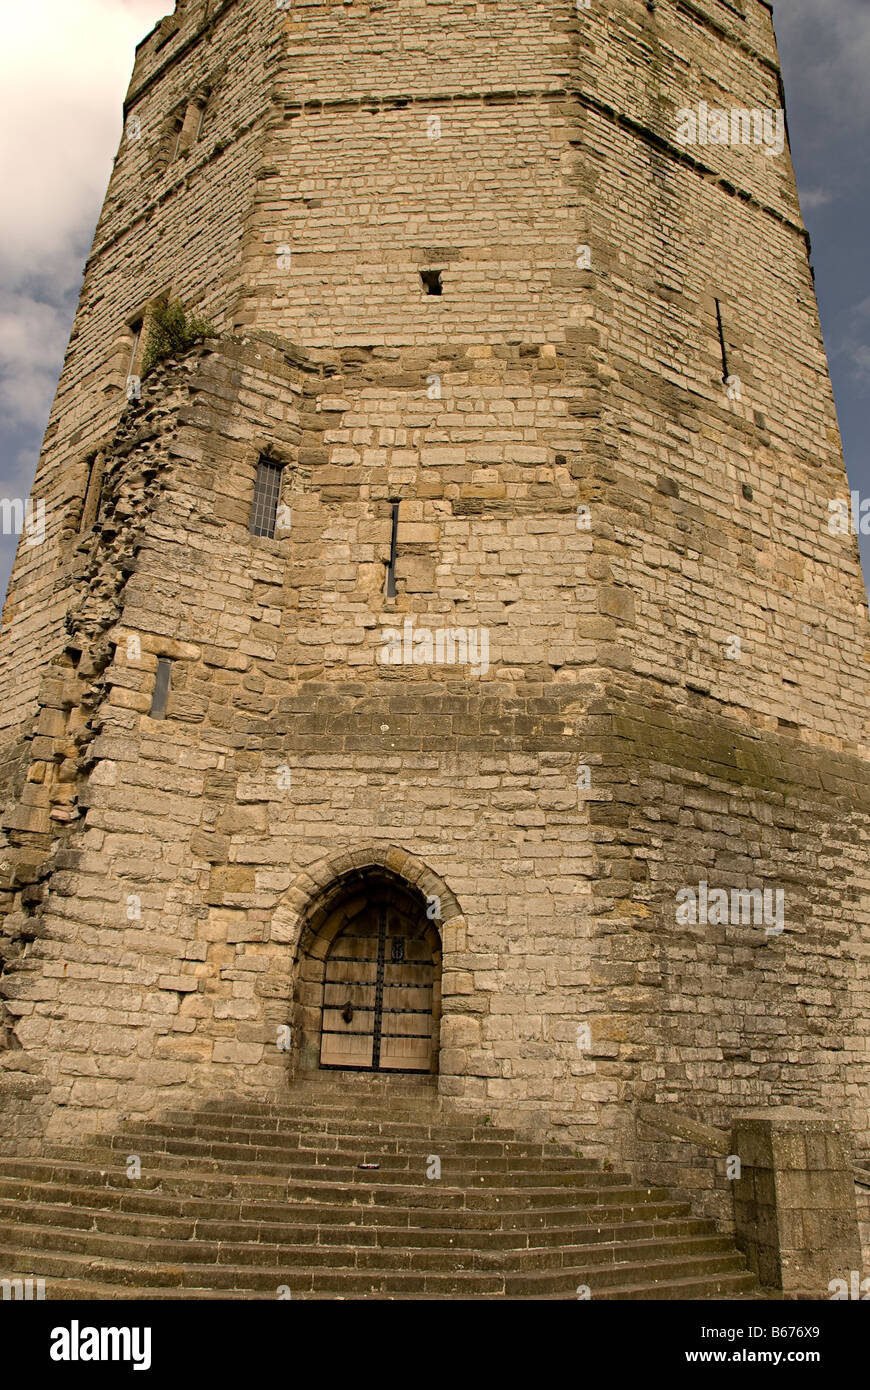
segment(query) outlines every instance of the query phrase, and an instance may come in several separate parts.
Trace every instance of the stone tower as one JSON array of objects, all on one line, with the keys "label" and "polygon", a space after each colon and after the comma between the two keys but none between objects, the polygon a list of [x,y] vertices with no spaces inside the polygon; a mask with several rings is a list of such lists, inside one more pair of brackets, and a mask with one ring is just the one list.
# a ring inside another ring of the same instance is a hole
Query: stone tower
[{"label": "stone tower", "polygon": [[[138,47],[119,147],[32,493],[47,506],[44,542],[23,536],[4,614],[0,674],[5,779],[0,1078],[9,1132],[66,1135],[228,1094],[270,1098],[319,1067],[433,1072],[446,1103],[508,1117],[676,1173],[687,1152],[644,1126],[651,1105],[724,1126],[738,1110],[780,1103],[812,1109],[868,1144],[868,621],[855,538],[831,525],[831,502],[849,495],[789,150],[777,133],[782,94],[770,8],[761,0],[348,0],[183,0]],[[143,372],[149,325],[167,297],[211,319],[217,335]]]}]

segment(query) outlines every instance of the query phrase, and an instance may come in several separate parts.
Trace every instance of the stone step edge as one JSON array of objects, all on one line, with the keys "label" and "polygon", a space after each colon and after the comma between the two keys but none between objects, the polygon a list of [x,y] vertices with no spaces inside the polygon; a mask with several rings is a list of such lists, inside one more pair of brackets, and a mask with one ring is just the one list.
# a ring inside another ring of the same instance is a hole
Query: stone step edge
[{"label": "stone step edge", "polygon": [[[237,1301],[277,1301],[273,1295],[258,1291],[186,1288],[182,1291],[157,1287],[96,1284],[61,1278],[56,1283],[63,1288],[57,1297],[48,1297],[47,1301],[205,1301],[214,1302]],[[713,1277],[717,1287],[734,1286],[730,1294],[709,1294],[710,1276],[704,1276],[658,1284],[653,1292],[656,1297],[684,1296],[688,1301],[764,1301],[777,1298],[776,1292],[757,1288],[751,1275],[736,1273]],[[351,1292],[347,1294],[297,1295],[297,1301],[455,1301],[455,1295],[438,1293],[368,1296]],[[547,1294],[517,1295],[493,1294],[465,1294],[466,1301],[484,1301],[499,1297],[505,1301],[575,1301],[576,1295]],[[629,1289],[622,1288],[599,1296],[598,1301],[626,1300],[643,1301],[650,1298],[649,1286],[640,1285]],[[694,1291],[698,1291],[696,1300],[691,1297]]]},{"label": "stone step edge", "polygon": [[[276,1197],[250,1197],[237,1199],[201,1198],[194,1194],[170,1196],[157,1189],[143,1189],[138,1192],[104,1185],[97,1187],[82,1186],[75,1191],[92,1199],[105,1195],[145,1197],[176,1206],[194,1204],[190,1213],[147,1211],[115,1204],[72,1204],[64,1197],[61,1204],[96,1216],[113,1214],[156,1220],[223,1221],[255,1224],[274,1223],[274,1219],[257,1211],[258,1203],[269,1209],[280,1204]],[[445,1214],[453,1218],[460,1210],[465,1217],[521,1216],[538,1218],[541,1226],[567,1215],[573,1215],[579,1228],[596,1222],[616,1224],[613,1213],[629,1211],[638,1215],[622,1219],[622,1224],[630,1224],[646,1217],[648,1223],[661,1224],[690,1220],[716,1227],[710,1218],[695,1216],[688,1202],[668,1201],[642,1203],[582,1204],[575,1209],[568,1204],[513,1208],[448,1208]],[[394,1218],[399,1211],[406,1211],[408,1215],[436,1210],[432,1207],[402,1206],[397,1203],[350,1204],[347,1211]],[[194,1205],[201,1200],[233,1208],[230,1212],[216,1216],[197,1213]],[[49,1197],[57,1190],[54,1185],[26,1179],[6,1179],[12,1184],[24,1183],[39,1190],[35,1195]],[[306,1217],[315,1217],[321,1204],[332,1213],[338,1204],[305,1201],[299,1204],[299,1213]],[[29,1205],[32,1198],[10,1195],[4,1198],[0,1178],[0,1200],[19,1205]],[[507,1227],[486,1225],[481,1231],[528,1230],[532,1227]],[[433,1227],[410,1225],[390,1228],[425,1232]],[[367,1229],[378,1223],[371,1221],[363,1223],[348,1222],[350,1226],[360,1225]],[[342,1222],[324,1222],[318,1217],[319,1222],[337,1230]],[[252,1215],[242,1216],[235,1208],[252,1208]],[[35,1203],[54,1209],[58,1202]],[[304,1226],[315,1223],[296,1221]],[[660,1207],[670,1212],[663,1216]],[[590,1219],[580,1221],[580,1214]]]},{"label": "stone step edge", "polygon": [[[680,1258],[681,1248],[686,1250],[700,1242],[714,1242],[722,1247],[721,1251],[711,1251],[706,1253],[734,1253],[733,1242],[718,1233],[687,1235],[664,1232],[648,1238],[630,1238],[626,1240],[523,1247],[490,1251],[451,1246],[409,1247],[408,1252],[421,1255],[462,1253],[499,1260],[518,1255],[535,1256],[585,1252],[588,1257],[607,1248],[617,1251],[624,1249],[643,1254],[645,1249],[667,1245],[668,1249],[652,1260],[652,1265],[670,1260],[673,1249],[675,1258]],[[114,1233],[27,1222],[14,1223],[15,1230],[26,1236],[56,1237],[61,1232],[82,1240],[91,1238],[95,1246],[114,1244],[130,1247],[122,1263],[140,1263],[132,1258],[140,1247],[145,1258],[156,1244],[191,1245],[194,1255],[198,1246],[209,1249],[233,1248],[256,1248],[265,1251],[304,1255],[311,1250],[310,1244],[286,1243],[253,1239],[249,1242],[198,1237],[180,1238]],[[334,1253],[394,1253],[403,1247],[327,1243],[316,1248]],[[84,1252],[51,1251],[47,1245],[37,1245],[33,1249],[63,1257]],[[633,1262],[614,1260],[593,1263],[619,1265]],[[0,1236],[0,1243],[13,1232],[6,1226]],[[12,1247],[30,1251],[25,1240]],[[217,1262],[202,1261],[200,1265],[213,1267]]]},{"label": "stone step edge", "polygon": [[[322,1275],[331,1278],[346,1277],[369,1279],[432,1279],[460,1281],[485,1278],[504,1281],[505,1271],[434,1271],[358,1269],[354,1268],[342,1269],[300,1266],[289,1272],[297,1277]],[[106,1260],[97,1265],[92,1256],[70,1252],[59,1254],[48,1251],[8,1250],[0,1244],[0,1262],[11,1253],[17,1257],[8,1267],[21,1268],[18,1257],[23,1253],[32,1257],[28,1277],[61,1278],[66,1276],[40,1273],[35,1264],[54,1260],[74,1267],[85,1264],[92,1273],[99,1267],[105,1272],[141,1273],[144,1266],[125,1260]],[[149,1270],[206,1275],[217,1270],[223,1275],[236,1277],[241,1284],[251,1273],[272,1274],[271,1270],[257,1271],[256,1266],[212,1265],[201,1266],[187,1261],[184,1265],[152,1263]],[[583,1271],[562,1270],[517,1272],[515,1277],[531,1281],[554,1280],[564,1276],[566,1280],[582,1277]],[[713,1261],[717,1263],[740,1260],[739,1251],[729,1255],[701,1254],[680,1259],[676,1263],[685,1266],[687,1276],[693,1266]],[[646,1274],[648,1266],[634,1262],[599,1268],[612,1272]],[[744,1276],[749,1272],[744,1269],[726,1269],[697,1273],[698,1278],[720,1278],[727,1275]],[[636,1285],[646,1289],[656,1288],[656,1280]],[[204,1289],[210,1287],[205,1280],[196,1287]],[[106,1280],[107,1287],[122,1281]],[[279,1270],[274,1271],[280,1284]],[[166,1285],[179,1288],[183,1285]]]},{"label": "stone step edge", "polygon": [[[614,1219],[605,1214],[606,1210],[618,1211],[622,1208],[601,1209],[592,1221],[576,1221],[576,1225],[551,1226],[548,1221],[540,1221],[537,1225],[505,1228],[494,1226],[459,1228],[453,1225],[435,1226],[394,1225],[388,1222],[328,1222],[300,1219],[312,1214],[303,1208],[299,1215],[288,1212],[287,1223],[257,1213],[249,1217],[240,1215],[206,1216],[194,1211],[188,1214],[152,1213],[79,1204],[7,1200],[0,1195],[0,1208],[6,1206],[29,1213],[74,1212],[92,1221],[115,1218],[158,1225],[169,1223],[196,1228],[204,1224],[249,1227],[255,1232],[267,1227],[291,1231],[368,1232],[375,1230],[408,1237],[465,1234],[485,1239],[494,1236],[530,1236],[547,1229],[557,1234],[572,1230],[580,1232],[595,1225],[597,1229],[618,1232],[641,1226],[656,1230],[655,1238],[712,1237],[731,1239],[730,1235],[720,1232],[712,1219],[688,1215],[661,1217],[651,1213],[647,1219]],[[0,1230],[28,1226],[47,1226],[53,1229],[125,1237],[123,1232],[96,1231],[92,1228],[23,1218],[8,1220]],[[687,1223],[700,1228],[691,1232],[670,1231],[671,1225]],[[395,1208],[383,1208],[384,1216],[396,1216]],[[162,1235],[154,1238],[169,1240],[186,1238],[178,1236]],[[562,1208],[545,1214],[550,1217],[564,1213]],[[253,1236],[252,1241],[261,1244],[261,1236]],[[190,1236],[196,1239],[209,1240],[214,1238]],[[585,1242],[592,1246],[605,1242]],[[330,1246],[340,1242],[322,1242]],[[237,1239],[234,1243],[248,1243]]]},{"label": "stone step edge", "polygon": [[514,1140],[460,1139],[437,1132],[429,1135],[376,1132],[353,1133],[344,1129],[332,1131],[227,1130],[220,1128],[153,1125],[134,1132],[125,1130],[101,1142],[72,1142],[45,1151],[58,1152],[63,1148],[119,1148],[146,1139],[172,1139],[185,1142],[222,1143],[244,1148],[265,1147],[330,1151],[382,1146],[395,1153],[424,1152],[436,1145],[440,1151],[470,1158],[484,1158],[522,1156],[568,1163],[578,1163],[598,1169],[602,1167],[601,1161],[571,1149]]},{"label": "stone step edge", "polygon": [[[457,1186],[439,1182],[437,1189],[432,1185],[370,1182],[356,1184],[335,1179],[320,1182],[314,1177],[282,1180],[279,1174],[232,1173],[228,1175],[218,1170],[199,1171],[194,1169],[176,1167],[154,1174],[154,1181],[159,1183],[165,1177],[188,1183],[218,1183],[229,1185],[235,1179],[251,1185],[267,1185],[281,1190],[288,1196],[293,1196],[294,1186],[316,1189],[324,1193],[372,1194],[381,1191],[404,1197],[439,1192],[465,1197],[471,1192],[503,1201],[509,1197],[516,1201],[526,1201],[530,1195],[571,1195],[573,1184],[531,1184],[514,1188],[505,1185],[501,1187]],[[654,1205],[668,1202],[671,1193],[665,1188],[613,1183],[598,1189],[592,1186],[578,1185],[578,1191],[583,1193],[598,1192],[603,1200],[599,1203],[587,1202],[579,1203],[585,1208],[600,1205],[613,1205],[608,1199],[628,1193],[637,1193],[638,1197],[630,1200],[631,1206],[641,1201]],[[51,1160],[35,1160],[50,1167],[61,1165],[66,1172],[92,1178],[94,1166],[79,1162],[53,1166]],[[122,1171],[97,1169],[103,1175],[117,1178],[117,1184],[103,1184],[114,1191],[134,1190],[129,1186],[121,1186]],[[28,1175],[4,1173],[0,1164],[0,1181],[17,1182],[40,1181]],[[157,1193],[158,1188],[142,1187],[140,1191]],[[63,1180],[64,1185],[77,1185],[66,1175]]]},{"label": "stone step edge", "polygon": [[[258,1178],[305,1182],[321,1180],[336,1185],[358,1183],[377,1186],[381,1180],[385,1186],[416,1186],[437,1181],[440,1189],[464,1192],[489,1184],[491,1189],[519,1190],[546,1187],[605,1191],[644,1184],[633,1184],[629,1173],[580,1170],[572,1172],[559,1167],[550,1169],[516,1165],[482,1170],[472,1167],[460,1167],[446,1178],[431,1180],[425,1178],[425,1164],[419,1164],[420,1184],[398,1180],[415,1172],[413,1165],[380,1165],[375,1156],[350,1155],[351,1160],[335,1164],[310,1161],[284,1162],[269,1158],[243,1158],[205,1153],[189,1153],[143,1148],[140,1157],[154,1162],[148,1176],[156,1176],[155,1169],[178,1175],[194,1170],[227,1181],[230,1175],[243,1182]],[[110,1161],[115,1154],[125,1154],[123,1148],[110,1153],[94,1155],[91,1159],[80,1156],[73,1158],[28,1158],[0,1161],[0,1177],[22,1176],[9,1171],[12,1165],[37,1167],[48,1164],[61,1170],[82,1169],[104,1173],[120,1172],[127,1166],[124,1160]],[[189,1168],[196,1163],[207,1165],[200,1170]]]}]

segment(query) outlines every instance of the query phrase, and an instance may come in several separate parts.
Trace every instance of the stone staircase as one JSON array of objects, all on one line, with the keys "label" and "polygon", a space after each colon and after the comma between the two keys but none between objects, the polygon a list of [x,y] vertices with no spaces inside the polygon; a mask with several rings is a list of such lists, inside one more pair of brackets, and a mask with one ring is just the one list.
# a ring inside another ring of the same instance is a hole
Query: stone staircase
[{"label": "stone staircase", "polygon": [[[168,1112],[161,1120],[128,1127],[123,1133],[46,1151],[38,1157],[0,1156],[0,1277],[42,1276],[48,1299],[311,1298],[378,1299],[576,1299],[582,1285],[593,1299],[694,1299],[759,1297],[756,1286],[734,1244],[664,1189],[643,1186],[562,1145],[537,1143],[476,1118],[442,1118],[428,1078],[321,1078],[295,1085],[284,1105],[221,1101],[194,1112]],[[133,1154],[141,1160],[141,1178],[127,1178],[127,1160]],[[430,1177],[433,1156],[441,1161],[441,1177]]]}]

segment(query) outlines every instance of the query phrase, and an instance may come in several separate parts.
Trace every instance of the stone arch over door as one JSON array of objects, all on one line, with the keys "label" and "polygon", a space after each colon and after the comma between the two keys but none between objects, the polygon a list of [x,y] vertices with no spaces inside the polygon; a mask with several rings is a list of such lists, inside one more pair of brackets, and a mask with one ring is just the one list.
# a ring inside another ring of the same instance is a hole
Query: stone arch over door
[{"label": "stone arch over door", "polygon": [[442,953],[444,941],[464,939],[465,925],[458,902],[442,878],[416,857],[394,846],[369,846],[321,861],[304,872],[285,896],[273,919],[271,938],[295,947],[293,1034],[296,1066],[306,1071],[324,1068],[378,1071],[437,1071],[442,1010]]}]

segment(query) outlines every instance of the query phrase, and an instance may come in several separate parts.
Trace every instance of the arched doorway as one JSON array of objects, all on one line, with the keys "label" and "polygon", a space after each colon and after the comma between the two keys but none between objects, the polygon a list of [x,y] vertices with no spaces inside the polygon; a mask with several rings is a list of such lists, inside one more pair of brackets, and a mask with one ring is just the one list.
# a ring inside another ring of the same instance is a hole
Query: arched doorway
[{"label": "arched doorway", "polygon": [[441,1004],[441,940],[438,917],[439,899],[430,902],[420,890],[377,864],[357,870],[334,882],[313,912],[302,934],[296,996],[302,1036],[300,1058],[302,1068],[378,1072],[433,1073],[437,1071]]}]

